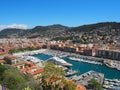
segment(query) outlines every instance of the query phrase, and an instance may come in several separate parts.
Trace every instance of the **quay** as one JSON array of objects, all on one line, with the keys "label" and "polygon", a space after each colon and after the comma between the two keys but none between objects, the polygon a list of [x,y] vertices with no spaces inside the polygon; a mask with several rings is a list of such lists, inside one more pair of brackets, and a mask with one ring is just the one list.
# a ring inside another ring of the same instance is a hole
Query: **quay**
[{"label": "quay", "polygon": [[94,78],[95,79],[102,84],[104,79],[104,74],[96,72],[91,70],[92,71],[89,71],[81,75],[72,77],[71,80],[72,80],[78,84],[85,85],[83,86],[88,86],[88,82],[92,79]]}]

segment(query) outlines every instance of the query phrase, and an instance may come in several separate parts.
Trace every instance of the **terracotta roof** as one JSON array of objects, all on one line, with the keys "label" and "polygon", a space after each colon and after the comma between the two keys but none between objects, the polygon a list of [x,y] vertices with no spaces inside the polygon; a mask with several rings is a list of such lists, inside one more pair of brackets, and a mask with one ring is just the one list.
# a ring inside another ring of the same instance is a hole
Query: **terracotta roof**
[{"label": "terracotta roof", "polygon": [[6,63],[6,61],[4,60],[0,60],[0,63]]},{"label": "terracotta roof", "polygon": [[4,52],[0,51],[0,55],[6,54],[6,52]]},{"label": "terracotta roof", "polygon": [[17,57],[12,55],[6,55],[5,58],[14,59],[18,58]]},{"label": "terracotta roof", "polygon": [[38,68],[35,66],[29,66],[31,67],[26,67],[22,69],[19,70],[22,72],[26,72],[30,73],[32,69]]},{"label": "terracotta roof", "polygon": [[28,66],[21,69],[19,70],[22,72],[26,73],[30,73],[31,74],[33,69],[38,69],[37,66],[36,66],[31,62],[27,62],[24,64],[28,65]]},{"label": "terracotta roof", "polygon": [[45,70],[42,68],[40,69],[35,70],[37,71],[31,72],[32,75],[35,75],[43,72]]},{"label": "terracotta roof", "polygon": [[78,85],[77,84],[76,90],[86,90],[86,88],[84,86]]},{"label": "terracotta roof", "polygon": [[23,61],[24,62],[19,62],[15,64],[12,64],[12,66],[22,65],[23,64],[30,65],[30,67],[34,66],[35,65],[31,62],[27,62]]},{"label": "terracotta roof", "polygon": [[24,64],[26,64],[26,62],[19,62],[15,64],[12,64],[12,66],[16,66]]}]

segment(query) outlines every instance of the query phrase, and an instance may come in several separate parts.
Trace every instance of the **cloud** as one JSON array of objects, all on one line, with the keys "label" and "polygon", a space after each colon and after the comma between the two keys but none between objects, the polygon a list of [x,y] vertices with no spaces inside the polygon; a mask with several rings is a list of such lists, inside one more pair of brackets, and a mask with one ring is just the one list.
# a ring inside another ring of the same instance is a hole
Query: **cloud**
[{"label": "cloud", "polygon": [[28,29],[28,25],[24,24],[12,24],[10,25],[0,25],[0,31],[7,28],[11,28],[24,29]]}]

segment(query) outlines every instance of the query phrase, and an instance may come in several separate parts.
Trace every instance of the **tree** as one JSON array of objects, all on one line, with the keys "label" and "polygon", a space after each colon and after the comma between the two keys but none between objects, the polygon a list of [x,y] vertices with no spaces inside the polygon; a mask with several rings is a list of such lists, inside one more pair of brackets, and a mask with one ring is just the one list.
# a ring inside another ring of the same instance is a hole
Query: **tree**
[{"label": "tree", "polygon": [[17,49],[13,48],[9,50],[9,54],[10,52],[11,54],[16,52],[16,50]]},{"label": "tree", "polygon": [[29,86],[27,87],[21,90],[32,90]]},{"label": "tree", "polygon": [[63,90],[75,90],[76,88],[76,86],[72,81],[64,80],[63,84],[64,84]]},{"label": "tree", "polygon": [[44,66],[44,73],[43,71],[42,76],[44,76],[44,78],[49,78],[55,76],[64,77],[65,75],[65,73],[62,67],[59,67],[50,62],[45,62],[47,63],[44,63],[45,68]]},{"label": "tree", "polygon": [[0,76],[7,68],[5,66],[0,64]]},{"label": "tree", "polygon": [[98,83],[96,79],[92,78],[88,83],[90,84],[88,85],[90,89],[97,90],[103,90],[102,87],[102,86],[99,82]]},{"label": "tree", "polygon": [[[0,69],[1,73],[0,78],[0,83],[4,85],[11,90],[21,90],[26,87],[30,85],[29,82],[32,81],[33,83],[33,79],[31,75],[25,74],[24,74],[20,72],[15,68],[9,65],[0,65]],[[34,88],[33,90],[35,90]],[[24,86],[25,85],[27,86]]]},{"label": "tree", "polygon": [[41,86],[38,82],[39,81],[37,81],[33,79],[31,80],[26,82],[19,85],[19,88],[18,86],[17,90],[21,90],[29,87],[31,90],[43,90]]},{"label": "tree", "polygon": [[6,69],[7,69],[5,66],[0,64],[0,83],[2,83],[3,78],[3,74]]},{"label": "tree", "polygon": [[17,87],[21,84],[25,82],[25,80],[22,76],[15,72],[14,71],[14,74],[12,70],[5,70],[5,72],[3,74],[3,84],[7,86],[9,89],[14,90],[12,89],[17,89]]},{"label": "tree", "polygon": [[76,85],[72,82],[65,79],[64,76],[65,78],[65,73],[63,69],[62,68],[55,65],[49,62],[47,62],[45,63],[44,72],[42,74],[42,78],[40,86],[41,84],[43,88],[43,90],[75,90]]},{"label": "tree", "polygon": [[[62,68],[57,66],[50,62],[45,62],[44,64],[45,68],[44,66],[44,72],[42,74],[42,79],[41,83],[43,87],[43,90],[55,90],[57,88],[59,87],[57,87],[59,83],[57,83],[57,82],[61,81],[59,80],[63,78],[65,74]],[[54,86],[53,84],[54,82]]]}]

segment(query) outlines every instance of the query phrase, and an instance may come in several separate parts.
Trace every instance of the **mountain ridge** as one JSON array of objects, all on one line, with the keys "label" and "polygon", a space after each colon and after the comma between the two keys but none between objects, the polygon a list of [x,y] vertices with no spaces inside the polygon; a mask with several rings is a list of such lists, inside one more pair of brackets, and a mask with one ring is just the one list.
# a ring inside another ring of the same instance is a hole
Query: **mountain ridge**
[{"label": "mountain ridge", "polygon": [[[43,36],[47,37],[48,34],[48,37],[53,37],[54,39],[55,35],[57,37],[62,35],[62,36],[67,34],[73,32],[77,34],[77,32],[84,32],[99,31],[103,31],[115,29],[119,29],[118,32],[119,34],[120,32],[120,23],[118,22],[100,22],[102,23],[91,24],[74,27],[71,27],[58,24],[56,24],[45,26],[37,26],[31,29],[15,29],[9,28],[11,29],[5,29],[1,31],[0,32],[0,38],[8,38],[12,37],[15,38],[13,37],[17,38],[15,37],[21,38],[25,37],[29,38],[30,36],[30,38],[39,37],[45,37]],[[53,34],[54,36],[54,37],[52,36]]]}]

